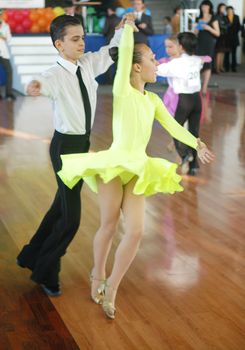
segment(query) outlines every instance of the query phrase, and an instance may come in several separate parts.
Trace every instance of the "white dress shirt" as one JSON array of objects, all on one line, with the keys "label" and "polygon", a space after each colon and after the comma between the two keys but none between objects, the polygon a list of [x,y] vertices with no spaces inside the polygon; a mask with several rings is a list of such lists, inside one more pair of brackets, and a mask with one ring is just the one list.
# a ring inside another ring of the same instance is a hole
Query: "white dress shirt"
[{"label": "white dress shirt", "polygon": [[134,13],[136,20],[141,21],[142,16],[143,12],[144,11],[139,11],[141,12],[134,12]]},{"label": "white dress shirt", "polygon": [[192,56],[185,54],[183,54],[178,58],[173,59],[169,62],[158,65],[157,73],[159,76],[166,77],[170,78],[171,83],[170,84],[173,88],[174,92],[177,94],[183,93],[184,94],[190,94],[201,91],[201,87],[200,70],[202,69],[203,63],[201,58],[197,56],[193,55]]},{"label": "white dress shirt", "polygon": [[91,108],[91,128],[94,121],[97,99],[97,92],[98,84],[95,79],[98,76],[106,71],[113,62],[109,54],[109,48],[115,46],[119,45],[122,30],[120,29],[116,31],[109,45],[103,47],[98,51],[85,53],[79,61],[75,64],[60,57],[58,58],[57,63],[44,72],[37,79],[41,84],[41,94],[49,97],[52,99],[54,108],[54,128],[59,132],[65,134],[86,134],[85,120],[86,122],[84,107],[78,79],[76,73],[78,66],[80,67],[82,77],[88,92]]},{"label": "white dress shirt", "polygon": [[11,34],[9,25],[5,22],[3,21],[0,25],[0,35],[6,38],[5,39],[1,38],[0,39],[0,56],[4,58],[5,59],[10,59],[10,53],[9,55],[8,45],[7,45],[10,41],[12,37]]}]

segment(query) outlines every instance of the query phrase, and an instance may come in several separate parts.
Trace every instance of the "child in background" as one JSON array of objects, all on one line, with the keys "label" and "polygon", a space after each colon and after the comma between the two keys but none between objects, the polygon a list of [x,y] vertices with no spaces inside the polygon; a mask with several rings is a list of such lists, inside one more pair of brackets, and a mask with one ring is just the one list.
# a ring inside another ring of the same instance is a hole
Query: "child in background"
[{"label": "child in background", "polygon": [[163,34],[168,35],[172,35],[173,31],[171,23],[171,18],[167,16],[165,18],[164,16],[163,23]]},{"label": "child in background", "polygon": [[[15,100],[16,98],[13,93],[12,86],[12,68],[10,60],[10,55],[8,45],[10,42],[12,37],[9,25],[4,21],[3,16],[4,14],[3,9],[0,9],[0,64],[2,64],[6,72],[6,99],[11,100]],[[1,94],[0,97],[1,99]]]},{"label": "child in background", "polygon": [[[204,62],[211,58],[203,57],[199,57],[194,55],[197,43],[197,39],[193,33],[184,32],[186,33],[181,33],[177,36],[180,57],[172,59],[169,63],[163,63],[158,66],[158,75],[168,78],[174,93],[179,95],[179,100],[175,114],[175,118],[182,126],[187,120],[189,124],[189,130],[194,136],[198,137],[199,133],[201,110],[201,103],[200,92],[201,86],[200,71]],[[186,147],[176,140],[174,140],[177,152],[178,152],[182,160],[182,170],[188,170],[188,175],[196,175],[197,169],[199,168],[196,155],[196,151]],[[176,106],[171,106],[173,112],[175,107]],[[174,94],[172,99],[176,98]]]},{"label": "child in background", "polygon": [[[167,77],[168,87],[168,88],[163,96],[163,102],[165,106],[171,115],[174,117],[178,103],[178,94],[175,93],[172,86],[172,81],[171,77]],[[176,58],[180,55],[178,42],[177,35],[173,35],[171,36],[165,40],[165,48],[167,53],[169,57],[165,57],[160,59],[159,62],[160,64],[169,62],[172,59]],[[168,144],[167,148],[171,153],[174,149],[174,144],[173,140]],[[177,159],[178,164],[182,160]]]}]

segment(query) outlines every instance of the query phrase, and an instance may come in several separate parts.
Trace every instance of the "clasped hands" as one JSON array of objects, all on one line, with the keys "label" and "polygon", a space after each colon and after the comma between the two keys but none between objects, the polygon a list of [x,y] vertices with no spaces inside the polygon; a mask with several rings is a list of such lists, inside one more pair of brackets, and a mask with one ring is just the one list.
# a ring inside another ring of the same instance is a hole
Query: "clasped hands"
[{"label": "clasped hands", "polygon": [[115,29],[118,29],[123,28],[125,24],[129,24],[133,28],[134,32],[138,32],[140,30],[136,27],[135,23],[135,19],[136,19],[133,13],[128,13],[124,15],[121,21]]}]

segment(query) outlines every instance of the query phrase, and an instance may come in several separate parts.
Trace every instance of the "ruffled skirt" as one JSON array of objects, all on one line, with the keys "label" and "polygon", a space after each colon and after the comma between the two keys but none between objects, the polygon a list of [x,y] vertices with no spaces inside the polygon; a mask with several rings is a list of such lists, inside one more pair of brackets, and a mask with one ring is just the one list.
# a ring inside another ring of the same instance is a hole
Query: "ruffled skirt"
[{"label": "ruffled skirt", "polygon": [[106,183],[119,176],[123,185],[127,184],[132,178],[136,176],[137,180],[134,187],[133,194],[140,195],[150,196],[157,193],[172,193],[183,191],[183,187],[179,184],[181,180],[181,176],[176,173],[177,165],[164,159],[148,157],[145,153],[141,154],[123,151],[116,149],[111,149],[94,153],[89,153],[62,155],[62,169],[57,173],[63,182],[71,189],[83,178],[92,191],[97,192],[97,184],[96,177],[98,176]]}]

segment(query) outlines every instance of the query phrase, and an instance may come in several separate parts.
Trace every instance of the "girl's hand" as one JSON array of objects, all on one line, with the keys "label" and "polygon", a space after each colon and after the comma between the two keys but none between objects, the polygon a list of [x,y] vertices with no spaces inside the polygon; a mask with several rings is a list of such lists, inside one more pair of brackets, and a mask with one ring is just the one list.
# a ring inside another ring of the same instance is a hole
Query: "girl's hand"
[{"label": "girl's hand", "polygon": [[39,96],[41,95],[40,90],[41,90],[41,86],[40,82],[36,80],[33,80],[28,84],[27,89],[27,94],[31,96]]},{"label": "girl's hand", "polygon": [[125,15],[124,18],[125,23],[129,24],[133,28],[134,32],[138,32],[140,30],[136,27],[135,22],[135,17],[133,13],[129,13]]},{"label": "girl's hand", "polygon": [[139,30],[135,24],[134,21],[132,21],[126,20],[125,23],[128,24],[133,28],[134,32],[139,32]]},{"label": "girl's hand", "polygon": [[214,160],[215,156],[214,155],[200,139],[198,137],[197,141],[198,145],[197,149],[197,153],[199,158],[203,164],[209,163]]}]

